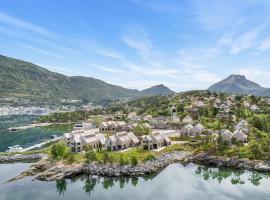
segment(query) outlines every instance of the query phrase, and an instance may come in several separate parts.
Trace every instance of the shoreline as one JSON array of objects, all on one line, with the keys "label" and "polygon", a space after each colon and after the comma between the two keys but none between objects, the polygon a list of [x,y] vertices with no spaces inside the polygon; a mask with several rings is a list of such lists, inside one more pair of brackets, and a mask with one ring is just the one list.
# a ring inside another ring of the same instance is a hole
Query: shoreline
[{"label": "shoreline", "polygon": [[[193,163],[205,166],[213,167],[226,168],[238,169],[261,172],[270,172],[270,164],[264,161],[254,161],[246,159],[228,158],[221,157],[215,156],[205,153],[200,153],[193,156],[190,152],[184,151],[175,151],[170,153],[164,153],[159,156],[154,160],[141,163],[135,166],[125,165],[121,166],[120,164],[110,163],[88,163],[90,164],[85,163],[73,164],[67,165],[60,162],[56,163],[48,162],[44,156],[39,155],[40,161],[30,166],[29,170],[24,172],[8,181],[12,181],[20,179],[26,176],[33,176],[33,180],[47,181],[51,181],[60,180],[66,178],[71,178],[75,176],[82,175],[93,175],[103,177],[137,177],[152,174],[157,172],[163,169],[169,165],[178,162],[186,162]],[[23,155],[26,156],[20,158],[29,158],[29,155]],[[31,159],[38,158],[37,154]],[[13,160],[18,163],[18,158],[17,160]]]}]

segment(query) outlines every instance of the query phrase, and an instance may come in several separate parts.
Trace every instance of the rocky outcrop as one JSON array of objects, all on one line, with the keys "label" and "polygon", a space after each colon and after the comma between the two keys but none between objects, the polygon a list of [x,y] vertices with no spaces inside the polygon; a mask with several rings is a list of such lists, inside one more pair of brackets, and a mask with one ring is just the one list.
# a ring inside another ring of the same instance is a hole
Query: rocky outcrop
[{"label": "rocky outcrop", "polygon": [[[44,171],[40,173],[36,173],[35,179],[46,181],[59,180],[59,179],[68,178],[78,175],[83,174],[97,175],[98,176],[113,177],[124,176],[129,177],[140,176],[156,172],[174,162],[179,161],[184,161],[191,154],[182,150],[181,152],[175,152],[163,154],[158,157],[154,160],[145,162],[137,165],[138,166],[130,166],[128,165],[122,166],[118,164],[107,164],[95,163],[87,164],[65,165],[61,164],[56,166],[47,166],[48,168]],[[32,167],[32,172],[37,171],[35,164]],[[37,166],[40,167],[40,165]]]},{"label": "rocky outcrop", "polygon": [[189,162],[193,162],[199,164],[211,166],[229,168],[239,169],[243,169],[261,172],[270,172],[270,167],[269,163],[262,161],[255,161],[247,159],[230,158],[220,157],[208,154],[209,153],[202,153],[192,156],[189,157]]},{"label": "rocky outcrop", "polygon": [[14,155],[0,155],[0,163],[19,162],[17,161],[30,161],[39,160],[47,157],[47,155],[45,154],[16,154]]}]

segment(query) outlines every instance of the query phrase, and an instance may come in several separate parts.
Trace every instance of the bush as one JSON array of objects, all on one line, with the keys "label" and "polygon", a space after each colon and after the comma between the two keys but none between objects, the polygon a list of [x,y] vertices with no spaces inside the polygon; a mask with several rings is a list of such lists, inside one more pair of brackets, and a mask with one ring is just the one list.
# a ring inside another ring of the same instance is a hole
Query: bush
[{"label": "bush", "polygon": [[119,161],[120,165],[125,165],[126,164],[126,160],[124,159],[123,155],[120,155],[120,157]]},{"label": "bush", "polygon": [[112,162],[112,158],[109,154],[109,153],[105,151],[103,154],[103,163]]},{"label": "bush", "polygon": [[155,156],[152,154],[147,155],[144,159],[144,162],[148,161],[152,161],[155,160]]},{"label": "bush", "polygon": [[74,163],[76,159],[75,158],[74,154],[70,152],[69,152],[67,156],[67,162],[70,164]]},{"label": "bush", "polygon": [[66,146],[63,142],[59,142],[59,143],[54,144],[51,149],[51,154],[53,159],[62,159],[66,157],[70,152],[70,148]]},{"label": "bush", "polygon": [[132,166],[136,166],[138,163],[138,158],[136,156],[132,156],[131,159],[131,164]]}]

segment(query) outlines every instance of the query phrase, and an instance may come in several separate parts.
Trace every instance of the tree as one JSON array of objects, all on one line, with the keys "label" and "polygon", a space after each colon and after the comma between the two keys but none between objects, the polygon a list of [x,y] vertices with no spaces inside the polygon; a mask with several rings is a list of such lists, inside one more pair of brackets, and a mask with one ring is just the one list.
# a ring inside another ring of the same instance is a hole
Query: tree
[{"label": "tree", "polygon": [[66,157],[70,152],[70,148],[67,147],[63,142],[59,142],[59,143],[54,144],[51,149],[51,154],[53,159],[62,159]]},{"label": "tree", "polygon": [[97,180],[96,179],[92,179],[88,177],[87,177],[86,181],[85,181],[83,189],[84,189],[84,191],[90,195],[94,188],[96,184]]},{"label": "tree", "polygon": [[59,194],[60,195],[64,195],[64,191],[65,192],[67,188],[67,184],[66,179],[62,179],[60,180],[56,180],[56,188]]},{"label": "tree", "polygon": [[262,145],[257,142],[258,141],[253,140],[249,143],[249,147],[252,154],[252,159],[260,159],[262,157],[263,153],[261,146]]}]

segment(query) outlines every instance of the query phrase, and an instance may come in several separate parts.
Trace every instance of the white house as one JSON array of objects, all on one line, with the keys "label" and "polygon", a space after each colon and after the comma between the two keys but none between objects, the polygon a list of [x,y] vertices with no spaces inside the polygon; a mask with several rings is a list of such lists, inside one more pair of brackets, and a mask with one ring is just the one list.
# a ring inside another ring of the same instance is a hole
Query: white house
[{"label": "white house", "polygon": [[222,138],[224,142],[225,141],[230,144],[231,144],[231,140],[233,135],[233,133],[227,129],[226,130],[222,130],[221,135]]},{"label": "white house", "polygon": [[165,135],[158,132],[155,132],[149,135],[146,135],[142,137],[141,144],[142,148],[146,150],[158,149],[164,146],[167,146],[171,145],[171,140]]},{"label": "white house", "polygon": [[235,129],[238,130],[242,130],[245,134],[249,132],[248,126],[248,122],[245,120],[241,120],[237,125],[236,123]]},{"label": "white house", "polygon": [[120,132],[108,137],[106,140],[105,144],[107,149],[113,151],[121,150],[126,149],[132,147],[138,146],[140,145],[140,141],[139,140],[135,135],[133,132]]},{"label": "white house", "polygon": [[191,136],[192,134],[192,132],[193,126],[190,124],[186,125],[180,130],[180,136]]},{"label": "white house", "polygon": [[243,106],[249,108],[250,107],[250,103],[246,101],[244,101],[243,104]]},{"label": "white house", "polygon": [[193,123],[193,120],[191,116],[188,115],[184,117],[182,121],[184,123],[188,123],[186,124]]},{"label": "white house", "polygon": [[197,124],[192,128],[191,133],[192,136],[198,136],[202,134],[204,130],[204,126],[203,125],[199,123],[200,124]]},{"label": "white house", "polygon": [[111,132],[118,131],[126,131],[130,130],[130,126],[129,126],[123,121],[109,121],[107,122],[102,122],[99,128],[100,132],[104,132],[111,131]]},{"label": "white house", "polygon": [[128,114],[127,117],[129,120],[136,122],[141,120],[142,119],[138,116],[137,116],[136,112],[132,112]]},{"label": "white house", "polygon": [[104,135],[99,133],[100,134],[96,134],[95,132],[96,130],[94,129],[90,131],[79,130],[73,131],[70,133],[66,133],[63,135],[63,139],[67,146],[71,147],[72,152],[80,152],[84,150],[84,149],[87,145],[92,147],[93,149],[104,148],[106,139]]},{"label": "white house", "polygon": [[76,123],[73,128],[73,130],[90,130],[94,128],[92,124],[93,123],[88,123],[84,122],[82,123]]},{"label": "white house", "polygon": [[197,108],[201,108],[205,106],[204,102],[202,101],[197,101],[196,100],[195,105]]},{"label": "white house", "polygon": [[250,109],[254,112],[256,112],[260,110],[258,106],[254,104],[250,106]]},{"label": "white house", "polygon": [[233,138],[234,138],[238,141],[240,141],[244,143],[248,142],[247,141],[247,135],[240,129],[239,129],[235,131],[232,137]]}]

